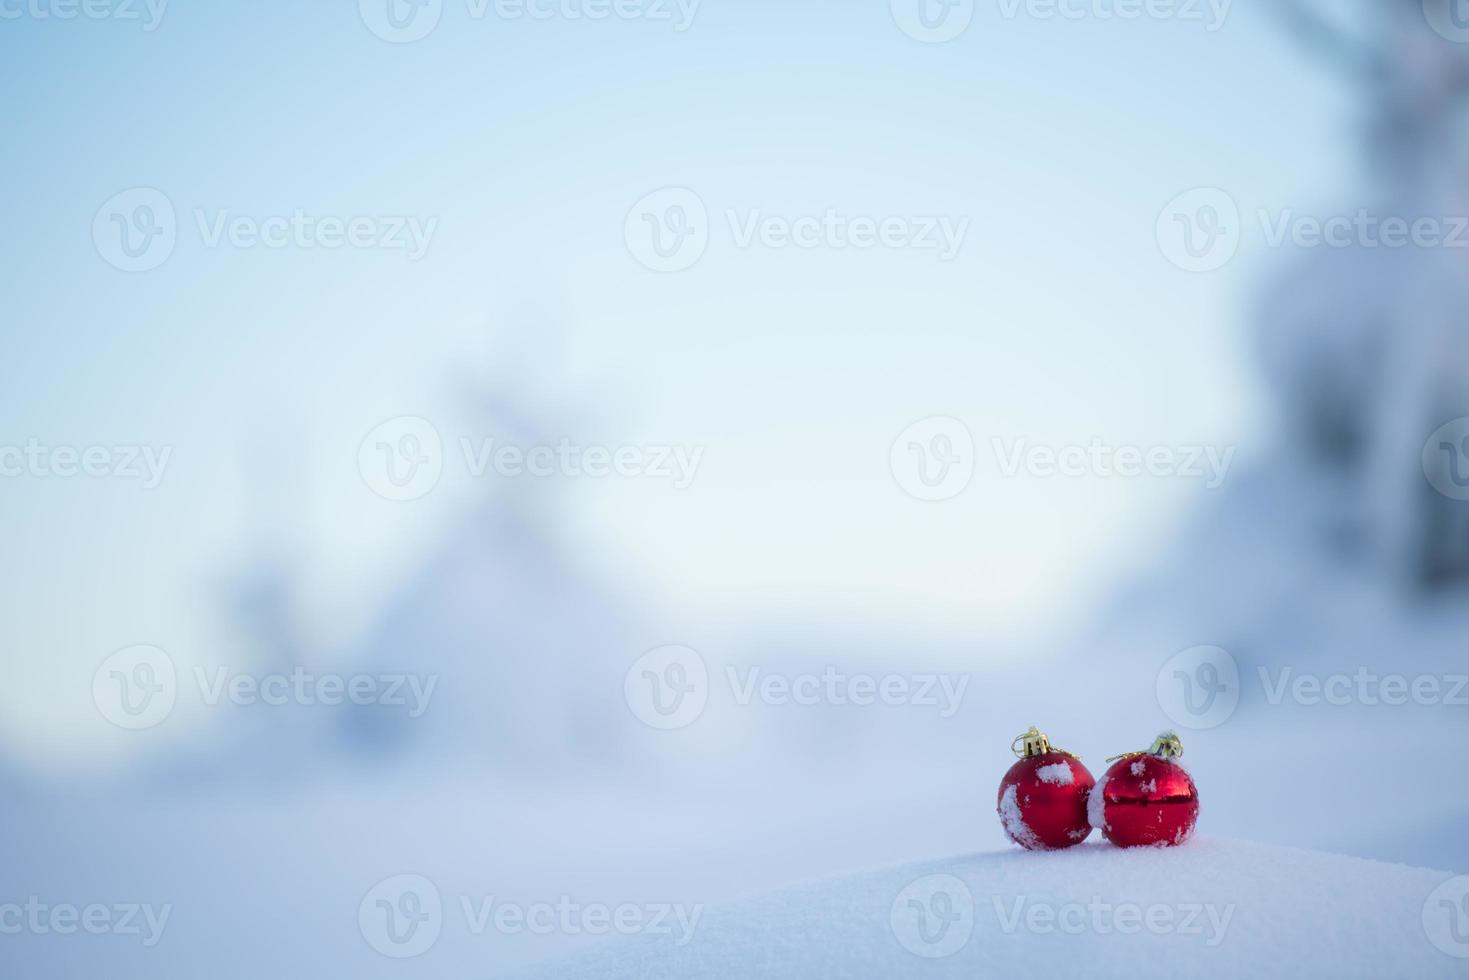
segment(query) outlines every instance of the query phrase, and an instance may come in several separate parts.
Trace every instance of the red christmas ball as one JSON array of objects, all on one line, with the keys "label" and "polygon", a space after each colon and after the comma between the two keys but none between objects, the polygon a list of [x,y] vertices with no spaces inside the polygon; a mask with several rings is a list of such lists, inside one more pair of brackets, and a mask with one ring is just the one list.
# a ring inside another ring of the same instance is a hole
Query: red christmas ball
[{"label": "red christmas ball", "polygon": [[1183,752],[1176,736],[1160,736],[1152,751],[1130,753],[1122,757],[1107,770],[1091,792],[1088,809],[1090,821],[1113,844],[1124,847],[1143,846],[1173,846],[1185,842],[1194,831],[1199,811],[1198,791],[1190,775],[1175,759]]},{"label": "red christmas ball", "polygon": [[1091,832],[1087,811],[1088,794],[1095,780],[1078,758],[1068,753],[1052,749],[1044,734],[1032,729],[1015,742],[1025,741],[1025,755],[1009,769],[1000,783],[996,808],[1005,832],[1014,842],[1029,850],[1049,850],[1070,847],[1083,841]]}]

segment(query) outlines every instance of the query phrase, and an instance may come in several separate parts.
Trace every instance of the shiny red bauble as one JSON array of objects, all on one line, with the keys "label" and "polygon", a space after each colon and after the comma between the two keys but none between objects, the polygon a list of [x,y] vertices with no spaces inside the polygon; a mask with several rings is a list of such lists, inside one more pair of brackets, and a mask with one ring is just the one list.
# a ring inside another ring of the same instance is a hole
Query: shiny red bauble
[{"label": "shiny red bauble", "polygon": [[1124,847],[1178,845],[1187,840],[1194,831],[1199,811],[1198,791],[1188,772],[1164,753],[1140,752],[1123,756],[1108,769],[1092,790],[1089,808],[1090,821],[1113,844]]},{"label": "shiny red bauble", "polygon": [[1075,755],[1052,749],[1043,734],[1032,728],[1028,734],[1015,740],[1025,742],[1025,755],[1008,770],[999,786],[997,808],[1003,828],[1012,841],[1029,850],[1049,850],[1070,847],[1083,841],[1091,832],[1087,810],[1088,795],[1094,783],[1093,776]]}]

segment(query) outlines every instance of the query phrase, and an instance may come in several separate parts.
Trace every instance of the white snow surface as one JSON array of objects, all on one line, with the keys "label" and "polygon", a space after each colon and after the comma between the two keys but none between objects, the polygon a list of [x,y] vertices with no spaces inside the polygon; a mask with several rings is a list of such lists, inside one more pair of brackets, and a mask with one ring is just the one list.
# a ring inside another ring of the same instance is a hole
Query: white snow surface
[{"label": "white snow surface", "polygon": [[1219,839],[1201,839],[1177,848],[1124,850],[1095,842],[1056,852],[1013,851],[978,854],[841,878],[705,910],[691,939],[679,946],[672,935],[618,940],[508,976],[529,980],[580,980],[769,977],[814,980],[827,978],[978,977],[1256,978],[1463,977],[1467,963],[1434,945],[1425,929],[1426,917],[1439,911],[1431,896],[1452,874],[1312,851]]}]

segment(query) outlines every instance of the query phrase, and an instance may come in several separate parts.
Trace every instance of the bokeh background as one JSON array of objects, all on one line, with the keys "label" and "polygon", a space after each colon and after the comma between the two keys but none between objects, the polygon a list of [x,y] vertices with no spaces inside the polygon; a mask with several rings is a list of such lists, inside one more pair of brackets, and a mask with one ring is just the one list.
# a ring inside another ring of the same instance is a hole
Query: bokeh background
[{"label": "bokeh background", "polygon": [[[1469,576],[1469,231],[1469,17],[1448,2],[1129,4],[1105,2],[575,2],[94,3],[28,0],[0,6],[5,235],[0,373],[0,820],[0,901],[169,904],[173,913],[156,946],[122,935],[6,934],[0,952],[13,976],[488,975],[592,942],[587,935],[473,934],[456,921],[415,961],[382,956],[358,921],[364,895],[391,875],[426,875],[446,898],[711,903],[823,876],[1004,845],[992,801],[1014,735],[1035,723],[1093,765],[1178,727],[1204,801],[1201,831],[1469,872],[1465,578]],[[216,678],[300,676],[433,684],[422,709],[209,695]],[[738,697],[751,671],[788,680],[830,671],[908,684],[900,704]],[[502,445],[629,452],[627,472],[502,472],[479,454]],[[926,678],[962,686],[950,712],[915,695]],[[1157,467],[1119,472],[1117,453],[1156,454]],[[864,242],[852,223],[889,224],[891,239]],[[802,245],[783,240],[781,222],[818,231]],[[1389,218],[1423,232],[1392,245]]]}]

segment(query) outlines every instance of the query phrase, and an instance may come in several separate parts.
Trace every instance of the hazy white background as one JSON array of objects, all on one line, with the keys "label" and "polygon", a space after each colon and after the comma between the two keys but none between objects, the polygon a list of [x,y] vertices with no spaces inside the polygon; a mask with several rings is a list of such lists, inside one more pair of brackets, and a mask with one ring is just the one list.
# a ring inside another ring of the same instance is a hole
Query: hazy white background
[{"label": "hazy white background", "polygon": [[[242,975],[392,974],[352,925],[359,899],[383,877],[411,870],[463,891],[716,901],[801,879],[1002,845],[991,797],[1014,734],[1035,723],[1092,761],[1146,744],[1170,719],[1154,687],[1171,655],[1202,643],[1229,647],[1248,681],[1262,664],[1312,671],[1455,671],[1468,635],[1458,581],[1425,585],[1370,546],[1337,548],[1337,513],[1379,499],[1366,464],[1321,465],[1290,412],[1292,382],[1267,390],[1259,351],[1287,346],[1309,367],[1342,361],[1334,338],[1349,283],[1395,284],[1386,271],[1294,284],[1294,253],[1268,245],[1255,211],[1348,214],[1391,197],[1362,164],[1364,93],[1309,59],[1262,4],[1233,4],[1215,31],[1199,20],[1039,17],[980,2],[962,35],[931,45],[904,34],[889,3],[703,1],[685,31],[667,21],[473,18],[463,0],[445,0],[437,29],[413,44],[383,41],[355,3],[170,4],[155,31],[118,18],[58,20],[42,0],[0,19],[0,196],[11,232],[0,246],[0,445],[147,446],[171,451],[163,480],[0,477],[0,791],[13,832],[0,854],[0,894],[168,900],[180,911],[155,951],[24,936],[13,949],[30,970],[188,976],[222,959]],[[1187,736],[1209,832],[1464,870],[1469,784],[1405,744],[1462,745],[1463,709],[1270,706],[1252,681],[1230,722]],[[208,706],[186,685],[168,721],[141,733],[111,725],[93,700],[93,674],[112,652],[138,643],[162,647],[180,669],[410,671],[440,678],[424,722],[378,737],[341,712]],[[960,713],[740,707],[721,697],[685,731],[651,731],[624,702],[623,675],[644,650],[685,643],[721,669],[950,671],[970,679]],[[458,439],[701,448],[695,481],[471,477]],[[849,217],[943,215],[969,223],[953,260],[920,250],[737,247],[726,214],[820,215],[832,208]],[[1192,478],[1004,475],[993,442],[1057,445],[1208,446],[1236,454],[1223,488]],[[428,251],[208,246],[198,219],[292,214],[436,220]],[[932,415],[961,418],[975,439],[974,478],[953,500],[917,501],[889,465],[898,434]],[[640,264],[624,233],[634,203],[670,186],[696,191],[711,219],[708,249],[690,269],[659,273]],[[1213,272],[1183,271],[1159,244],[1158,217],[1182,191],[1222,188],[1244,214],[1238,256]],[[386,501],[358,462],[362,443],[383,421],[427,418],[444,439],[443,479],[420,500]],[[105,201],[139,186],[164,192],[177,214],[177,245],[157,269],[121,272],[92,233]],[[552,955],[579,938],[446,938],[420,966],[465,976]],[[1412,435],[1391,477],[1428,496],[1415,454],[1464,392],[1448,382],[1440,416]],[[1285,294],[1335,300],[1285,317],[1265,285],[1286,281]],[[1366,412],[1397,403],[1365,384],[1342,399]]]}]

